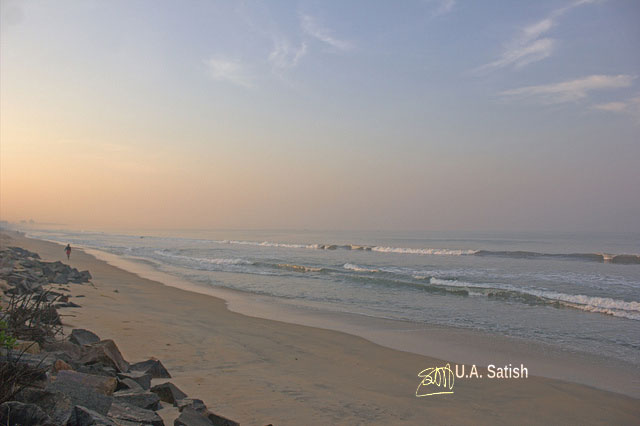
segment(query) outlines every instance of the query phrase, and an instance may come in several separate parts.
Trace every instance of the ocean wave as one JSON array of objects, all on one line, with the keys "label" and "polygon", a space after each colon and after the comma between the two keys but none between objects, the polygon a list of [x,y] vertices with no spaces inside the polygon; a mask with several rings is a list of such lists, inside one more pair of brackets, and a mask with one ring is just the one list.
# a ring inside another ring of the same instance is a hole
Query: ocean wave
[{"label": "ocean wave", "polygon": [[479,250],[473,255],[482,256],[488,256],[503,257],[519,259],[534,259],[545,258],[567,260],[576,260],[596,262],[620,264],[640,264],[640,255],[630,254],[617,254],[595,253],[545,253],[525,251],[501,251]]},{"label": "ocean wave", "polygon": [[431,256],[469,256],[498,257],[518,259],[544,259],[575,260],[593,262],[620,264],[635,264],[640,265],[640,255],[636,254],[579,253],[546,253],[527,251],[502,251],[486,250],[439,248],[414,248],[350,244],[324,244],[320,243],[308,244],[284,243],[265,241],[260,242],[256,241],[224,240],[214,242],[226,244],[249,245],[253,246],[298,249],[329,250],[341,250],[370,251],[384,253]]},{"label": "ocean wave", "polygon": [[443,287],[470,288],[474,289],[473,295],[483,295],[490,298],[534,304],[558,306],[562,306],[590,312],[600,313],[635,320],[640,320],[640,302],[634,301],[627,301],[605,297],[581,295],[574,295],[544,290],[522,289],[507,285],[483,283],[473,283],[455,280],[449,280],[432,277],[423,277],[429,280],[430,284]]},{"label": "ocean wave", "polygon": [[253,246],[269,247],[292,248],[314,248],[309,245],[300,244],[284,243],[280,243],[265,241],[260,242],[256,241],[251,241],[229,240],[224,240],[220,241],[215,241],[222,244],[248,245]]},{"label": "ocean wave", "polygon": [[380,272],[380,270],[378,269],[369,268],[350,263],[345,263],[343,266],[344,269],[350,270],[358,272],[369,272],[373,273]]},{"label": "ocean wave", "polygon": [[310,267],[302,265],[288,264],[279,264],[275,265],[279,268],[284,269],[300,272],[320,272],[324,269],[323,268],[317,267]]},{"label": "ocean wave", "polygon": [[372,251],[386,253],[411,254],[420,255],[456,256],[469,255],[474,255],[477,251],[473,250],[452,249],[418,248],[408,248],[388,247],[384,247],[376,246],[372,248]]},{"label": "ocean wave", "polygon": [[529,290],[528,293],[565,306],[590,312],[594,312],[636,320],[640,320],[640,302],[632,301],[626,301],[604,297],[598,297],[582,295],[570,295],[556,292]]},{"label": "ocean wave", "polygon": [[168,252],[164,250],[159,250],[154,252],[156,254],[163,257],[167,258],[171,258],[189,261],[199,263],[205,263],[215,265],[250,265],[254,263],[245,259],[237,258],[208,258],[194,257],[182,255],[175,254]]}]

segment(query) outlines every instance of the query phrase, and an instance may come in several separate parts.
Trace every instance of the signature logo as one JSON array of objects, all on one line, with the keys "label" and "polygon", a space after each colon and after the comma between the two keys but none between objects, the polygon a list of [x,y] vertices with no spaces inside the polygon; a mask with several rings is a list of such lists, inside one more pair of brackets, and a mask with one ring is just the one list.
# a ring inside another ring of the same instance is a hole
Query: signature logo
[{"label": "signature logo", "polygon": [[416,397],[421,397],[444,394],[453,394],[454,380],[454,374],[448,362],[444,367],[431,367],[423,370],[417,375],[422,379],[416,390]]}]

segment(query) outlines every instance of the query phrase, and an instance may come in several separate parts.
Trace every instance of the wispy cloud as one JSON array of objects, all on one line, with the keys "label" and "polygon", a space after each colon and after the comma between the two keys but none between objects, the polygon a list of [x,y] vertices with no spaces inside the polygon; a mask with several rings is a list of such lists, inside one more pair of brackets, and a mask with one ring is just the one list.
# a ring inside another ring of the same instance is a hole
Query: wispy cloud
[{"label": "wispy cloud", "polygon": [[630,115],[636,119],[640,125],[640,96],[637,96],[626,100],[599,104],[594,105],[593,109],[604,111],[612,113],[625,114]]},{"label": "wispy cloud", "polygon": [[573,2],[566,6],[553,11],[545,18],[522,29],[516,37],[507,43],[500,57],[494,61],[480,67],[476,70],[479,71],[509,67],[519,68],[544,59],[552,55],[555,49],[556,43],[554,39],[547,37],[542,37],[546,34],[556,25],[559,18],[571,9],[587,4],[596,2],[598,0],[579,0]]},{"label": "wispy cloud", "polygon": [[205,61],[210,77],[219,81],[227,81],[240,86],[247,88],[251,87],[251,80],[247,75],[244,68],[240,62],[223,58],[211,58]]},{"label": "wispy cloud", "polygon": [[626,102],[608,102],[610,103],[597,104],[592,107],[595,109],[612,112],[621,112],[625,111],[628,106]]},{"label": "wispy cloud", "polygon": [[438,6],[433,12],[433,16],[441,16],[447,14],[452,11],[456,4],[456,0],[437,0]]},{"label": "wispy cloud", "polygon": [[531,98],[544,103],[559,103],[577,101],[586,98],[590,92],[596,90],[613,89],[631,86],[636,77],[629,75],[593,75],[588,77],[551,84],[528,86],[509,90],[501,92],[501,96],[509,98]]},{"label": "wispy cloud", "polygon": [[303,42],[297,47],[292,46],[290,42],[285,38],[280,36],[277,37],[273,36],[273,48],[269,54],[268,58],[274,72],[274,73],[278,74],[287,69],[297,66],[299,61],[307,54],[308,50],[307,44]]},{"label": "wispy cloud", "polygon": [[330,30],[319,24],[315,18],[309,15],[303,15],[300,17],[302,30],[310,36],[340,51],[346,51],[354,48],[354,44],[349,41],[340,39],[334,36]]}]

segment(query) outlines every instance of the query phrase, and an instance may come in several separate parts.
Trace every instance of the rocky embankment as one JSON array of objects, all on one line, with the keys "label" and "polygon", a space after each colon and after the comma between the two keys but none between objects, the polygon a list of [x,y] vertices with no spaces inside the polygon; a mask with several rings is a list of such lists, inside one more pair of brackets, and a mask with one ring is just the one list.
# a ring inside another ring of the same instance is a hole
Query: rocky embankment
[{"label": "rocky embankment", "polygon": [[171,377],[160,361],[154,358],[134,363],[127,362],[113,340],[103,340],[91,331],[74,328],[68,336],[62,335],[62,320],[58,310],[67,307],[80,307],[67,294],[70,285],[92,285],[89,271],[81,271],[59,262],[46,262],[41,260],[38,254],[16,247],[9,247],[0,251],[0,290],[2,294],[0,317],[2,327],[0,341],[4,346],[0,351],[0,425],[62,425],[77,426],[100,425],[165,425],[157,411],[172,406],[180,410],[174,426],[201,426],[209,425],[232,426],[238,423],[211,412],[201,400],[189,397],[169,381],[152,386],[152,379],[167,379]]}]

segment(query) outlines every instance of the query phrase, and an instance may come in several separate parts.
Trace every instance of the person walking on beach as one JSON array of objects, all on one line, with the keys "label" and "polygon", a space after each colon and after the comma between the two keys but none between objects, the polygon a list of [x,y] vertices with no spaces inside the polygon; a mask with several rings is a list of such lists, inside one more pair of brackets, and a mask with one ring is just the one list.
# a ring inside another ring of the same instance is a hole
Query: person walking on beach
[{"label": "person walking on beach", "polygon": [[67,245],[64,250],[65,250],[68,260],[70,257],[71,249],[70,244],[67,244]]}]

